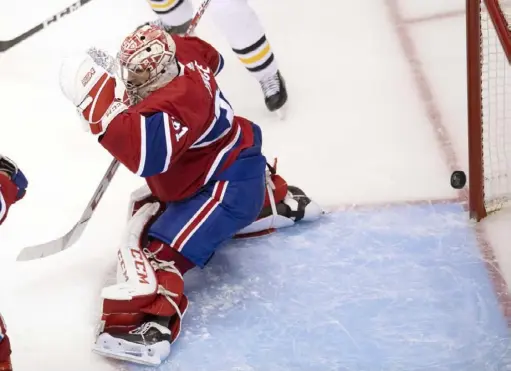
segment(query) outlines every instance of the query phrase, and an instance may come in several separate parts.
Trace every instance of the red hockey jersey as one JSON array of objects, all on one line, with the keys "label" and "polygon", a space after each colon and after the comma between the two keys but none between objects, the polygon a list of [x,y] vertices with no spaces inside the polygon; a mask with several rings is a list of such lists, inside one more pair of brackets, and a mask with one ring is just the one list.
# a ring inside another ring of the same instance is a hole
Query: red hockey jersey
[{"label": "red hockey jersey", "polygon": [[16,201],[16,197],[18,192],[18,188],[16,186],[9,177],[4,175],[0,175],[0,225],[4,221],[7,215],[10,206]]},{"label": "red hockey jersey", "polygon": [[[17,187],[10,178],[4,175],[0,175],[0,224],[2,224],[6,217],[10,206],[15,203],[18,192],[18,188]],[[7,336],[5,323],[1,314],[0,315],[0,369],[10,370],[11,366],[10,359],[11,349],[9,337]]]},{"label": "red hockey jersey", "polygon": [[212,46],[199,38],[173,36],[176,46],[176,56],[180,66],[180,74],[166,86],[154,92],[147,98],[115,117],[99,141],[108,151],[131,171],[145,178],[153,194],[161,200],[166,202],[182,200],[194,194],[223,170],[231,165],[242,150],[252,146],[254,139],[252,125],[248,120],[235,116],[232,108],[221,92],[214,77],[223,68],[223,58]]}]

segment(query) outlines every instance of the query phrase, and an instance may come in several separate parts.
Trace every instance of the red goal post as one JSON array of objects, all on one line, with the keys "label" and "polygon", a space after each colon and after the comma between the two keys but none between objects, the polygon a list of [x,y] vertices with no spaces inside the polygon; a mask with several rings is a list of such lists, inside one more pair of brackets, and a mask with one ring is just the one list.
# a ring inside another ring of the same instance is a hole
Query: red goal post
[{"label": "red goal post", "polygon": [[489,214],[502,208],[511,198],[511,4],[511,0],[466,0],[467,70],[468,139],[469,159],[469,208],[471,217],[479,221]]}]

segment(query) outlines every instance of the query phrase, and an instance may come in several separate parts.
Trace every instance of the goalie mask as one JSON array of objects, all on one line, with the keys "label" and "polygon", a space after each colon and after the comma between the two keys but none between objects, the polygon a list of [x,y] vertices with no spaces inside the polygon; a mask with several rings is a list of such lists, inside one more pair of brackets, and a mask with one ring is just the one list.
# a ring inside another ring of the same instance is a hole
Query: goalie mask
[{"label": "goalie mask", "polygon": [[179,74],[179,69],[175,58],[176,46],[174,41],[170,35],[161,28],[154,25],[144,25],[136,30],[125,38],[122,44],[121,49],[118,55],[120,76],[126,88],[131,104],[135,104],[146,97],[154,91],[164,86]]}]

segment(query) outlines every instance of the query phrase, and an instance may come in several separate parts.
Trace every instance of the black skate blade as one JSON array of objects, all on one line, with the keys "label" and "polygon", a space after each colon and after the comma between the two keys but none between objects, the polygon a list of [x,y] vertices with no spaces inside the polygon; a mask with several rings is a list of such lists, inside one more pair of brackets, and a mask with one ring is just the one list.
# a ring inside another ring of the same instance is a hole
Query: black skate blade
[{"label": "black skate blade", "polygon": [[140,365],[147,366],[156,367],[162,364],[161,363],[153,362],[152,360],[128,354],[121,354],[117,353],[104,349],[96,349],[98,348],[92,350],[94,353],[107,358],[119,361],[122,361]]}]

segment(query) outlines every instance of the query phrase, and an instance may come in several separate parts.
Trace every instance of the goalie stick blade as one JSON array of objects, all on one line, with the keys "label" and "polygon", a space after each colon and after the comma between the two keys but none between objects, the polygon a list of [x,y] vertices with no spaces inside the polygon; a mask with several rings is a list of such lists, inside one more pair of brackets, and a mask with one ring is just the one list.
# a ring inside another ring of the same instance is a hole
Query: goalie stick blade
[{"label": "goalie stick blade", "polygon": [[0,52],[4,52],[20,43],[31,36],[58,21],[64,17],[72,13],[80,8],[92,0],[80,0],[67,7],[61,11],[35,26],[29,30],[20,35],[13,39],[9,40],[0,41]]},{"label": "goalie stick blade", "polygon": [[[81,224],[77,224],[67,233],[63,236],[57,239],[48,242],[43,244],[26,247],[23,249],[21,251],[17,257],[17,261],[27,261],[46,257],[47,256],[55,254],[65,249],[73,244],[78,238],[82,233],[85,228],[86,222]],[[75,239],[71,237],[76,236]]]},{"label": "goalie stick blade", "polygon": [[17,261],[27,261],[46,257],[57,253],[66,249],[75,243],[80,238],[99,203],[110,183],[120,164],[117,160],[113,160],[107,170],[93,196],[89,202],[80,219],[67,234],[61,237],[43,244],[36,245],[23,248],[17,257]]}]

